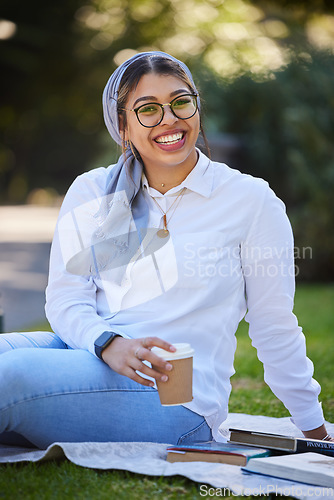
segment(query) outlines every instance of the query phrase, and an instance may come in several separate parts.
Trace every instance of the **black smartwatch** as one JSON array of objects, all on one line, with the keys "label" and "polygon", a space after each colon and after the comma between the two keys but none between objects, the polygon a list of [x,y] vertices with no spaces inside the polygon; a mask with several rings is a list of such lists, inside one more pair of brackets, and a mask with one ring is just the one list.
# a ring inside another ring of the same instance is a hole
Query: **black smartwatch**
[{"label": "black smartwatch", "polygon": [[104,349],[108,347],[113,340],[120,335],[114,332],[109,331],[105,331],[97,338],[94,344],[95,352],[97,356],[101,359],[103,359],[102,357],[102,353]]}]

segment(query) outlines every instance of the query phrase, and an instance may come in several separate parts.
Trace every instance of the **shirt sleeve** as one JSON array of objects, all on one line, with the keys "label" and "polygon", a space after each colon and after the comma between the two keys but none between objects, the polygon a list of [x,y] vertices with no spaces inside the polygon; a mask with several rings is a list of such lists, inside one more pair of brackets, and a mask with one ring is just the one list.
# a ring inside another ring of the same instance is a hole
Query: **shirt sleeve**
[{"label": "shirt sleeve", "polygon": [[245,281],[247,305],[248,311],[245,318],[249,325],[249,334],[253,344],[257,350],[258,357],[264,366],[264,379],[274,393],[283,403],[290,413],[293,421],[298,428],[305,431],[319,427],[324,422],[322,410],[318,398],[320,386],[313,378],[313,363],[307,358],[305,337],[293,312],[295,287],[294,245],[291,227],[285,212],[285,206],[275,195],[266,183],[258,199],[259,207],[241,249],[242,264]]},{"label": "shirt sleeve", "polygon": [[[86,210],[80,211],[89,214],[90,203],[95,207],[103,192],[103,169],[97,169],[96,173],[83,174],[76,179],[68,191],[61,208],[51,248],[48,285],[46,289],[46,316],[54,332],[68,345],[73,348],[84,349],[95,355],[94,342],[104,331],[113,331],[125,337],[123,333],[114,328],[98,314],[96,296],[97,288],[92,276],[77,275],[66,271],[66,254],[72,247],[74,254],[78,243],[78,231],[74,228],[71,232],[71,225],[64,223],[65,219],[70,219],[77,209],[87,206]],[[82,220],[81,225],[89,231],[89,221]]]}]

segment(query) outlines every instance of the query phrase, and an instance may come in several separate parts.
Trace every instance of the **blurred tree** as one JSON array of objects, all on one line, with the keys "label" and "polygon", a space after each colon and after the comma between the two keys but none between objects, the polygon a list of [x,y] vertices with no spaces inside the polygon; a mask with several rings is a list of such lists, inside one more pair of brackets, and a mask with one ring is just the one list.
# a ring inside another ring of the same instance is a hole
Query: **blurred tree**
[{"label": "blurred tree", "polygon": [[[299,2],[295,0],[282,9],[279,2],[236,0],[159,0],[88,0],[84,3],[80,0],[61,0],[52,5],[38,0],[23,4],[17,0],[3,0],[1,7],[0,34],[0,67],[2,75],[0,105],[0,131],[3,138],[0,153],[0,199],[15,202],[24,200],[30,189],[51,184],[60,191],[64,191],[74,176],[92,165],[103,139],[100,133],[103,129],[100,99],[102,88],[111,71],[134,51],[156,48],[167,51],[183,59],[194,69],[202,64],[217,76],[224,78],[224,84],[232,82],[243,74],[251,72],[253,80],[262,80],[270,77],[290,63],[296,53],[309,53],[309,46],[314,44],[334,50],[333,17],[328,16],[328,5],[323,1]],[[116,155],[111,142],[106,154],[107,161],[112,161]],[[210,123],[217,122],[214,112]]]},{"label": "blurred tree", "polygon": [[332,281],[334,276],[334,206],[332,202],[334,185],[334,56],[314,52],[310,60],[303,58],[297,59],[282,71],[275,74],[275,78],[260,82],[255,82],[250,74],[238,78],[233,85],[224,85],[221,79],[203,78],[201,84],[206,100],[205,104],[209,116],[214,116],[213,130],[221,130],[239,136],[246,147],[245,162],[239,167],[244,171],[268,180],[271,186],[287,205],[289,216],[292,220],[295,236],[297,264],[302,278]]},{"label": "blurred tree", "polygon": [[[1,47],[0,56],[1,74],[5,76],[1,80],[0,129],[3,138],[0,155],[0,163],[1,197],[6,201],[22,202],[31,188],[51,185],[62,191],[74,176],[86,168],[87,163],[96,153],[98,146],[98,137],[96,133],[101,125],[100,89],[95,89],[95,81],[91,82],[86,61],[77,55],[78,35],[75,28],[74,15],[81,4],[80,0],[60,1],[54,4],[50,4],[37,0],[27,3],[12,0],[2,2],[1,15],[12,23],[15,30],[12,37],[0,40]],[[0,39],[4,29],[4,23],[9,22],[2,20],[0,24]]]}]

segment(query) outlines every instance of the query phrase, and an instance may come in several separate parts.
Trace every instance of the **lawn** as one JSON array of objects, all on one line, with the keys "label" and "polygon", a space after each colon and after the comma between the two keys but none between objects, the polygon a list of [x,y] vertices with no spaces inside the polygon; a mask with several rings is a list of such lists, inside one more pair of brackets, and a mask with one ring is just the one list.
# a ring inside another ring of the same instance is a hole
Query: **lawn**
[{"label": "lawn", "polygon": [[[97,471],[80,468],[71,463],[65,461],[56,463],[0,465],[0,499],[17,500],[77,499],[82,500],[113,500],[176,499],[181,497],[187,500],[203,498],[200,494],[200,485],[182,477],[162,478],[143,476],[121,471]],[[295,312],[306,335],[308,354],[315,364],[315,377],[322,386],[321,398],[327,420],[334,422],[334,392],[332,370],[334,363],[334,357],[332,325],[334,321],[334,285],[298,285],[295,303]],[[272,394],[263,381],[263,371],[261,363],[257,359],[255,350],[251,345],[247,333],[247,324],[242,322],[237,332],[238,346],[235,364],[237,374],[232,379],[233,390],[230,402],[230,411],[280,417],[289,416],[284,407]],[[230,498],[242,498],[236,496]]]}]

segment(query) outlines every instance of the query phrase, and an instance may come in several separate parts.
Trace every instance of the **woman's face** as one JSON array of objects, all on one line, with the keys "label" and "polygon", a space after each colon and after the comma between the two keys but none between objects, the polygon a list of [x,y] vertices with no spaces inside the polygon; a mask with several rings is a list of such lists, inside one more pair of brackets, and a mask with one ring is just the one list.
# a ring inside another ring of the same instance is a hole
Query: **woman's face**
[{"label": "woman's face", "polygon": [[[146,128],[139,123],[135,112],[127,110],[127,124],[125,132],[125,139],[131,141],[139,153],[146,169],[164,168],[181,167],[190,171],[195,165],[197,161],[197,156],[195,145],[199,133],[200,121],[198,110],[190,119],[180,119],[173,115],[169,106],[164,106],[164,117],[160,124],[150,128]],[[186,84],[178,78],[170,75],[161,75],[154,73],[150,73],[143,76],[135,89],[130,94],[126,104],[126,109],[132,109],[149,102],[155,102],[166,104],[179,95],[191,92]]]}]

